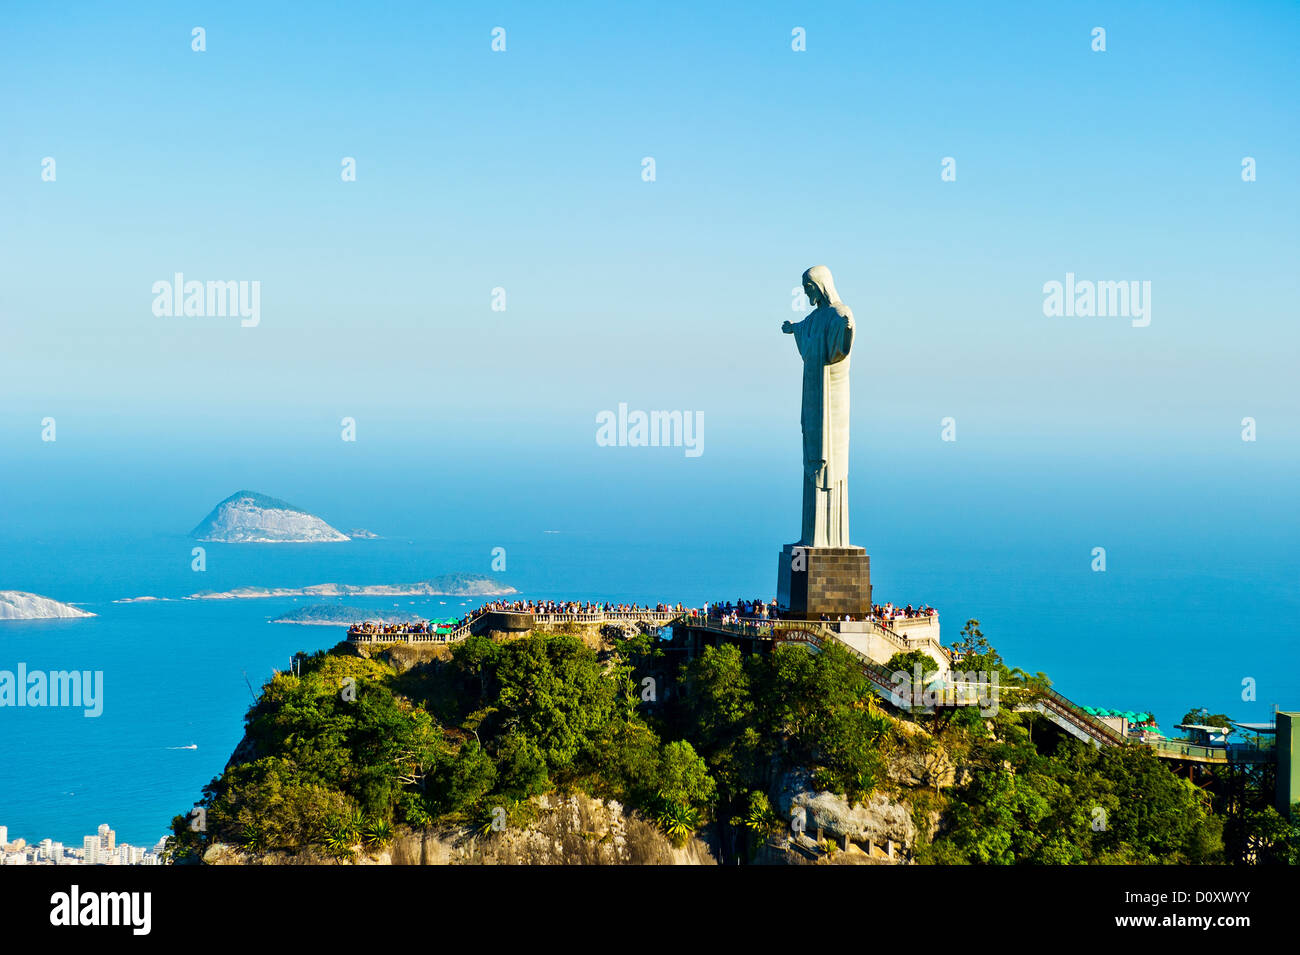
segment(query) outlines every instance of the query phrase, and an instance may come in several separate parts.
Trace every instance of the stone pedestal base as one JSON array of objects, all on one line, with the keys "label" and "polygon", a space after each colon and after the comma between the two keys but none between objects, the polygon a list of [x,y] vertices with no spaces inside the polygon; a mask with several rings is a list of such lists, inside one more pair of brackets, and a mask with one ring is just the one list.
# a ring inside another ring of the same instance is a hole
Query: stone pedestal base
[{"label": "stone pedestal base", "polygon": [[777,600],[785,618],[818,620],[823,614],[832,619],[850,615],[859,620],[868,615],[871,609],[870,559],[863,547],[815,548],[792,544],[784,547],[779,559]]},{"label": "stone pedestal base", "polygon": [[513,633],[529,631],[535,628],[535,619],[532,613],[496,611],[490,611],[482,616],[480,629],[506,633]]}]

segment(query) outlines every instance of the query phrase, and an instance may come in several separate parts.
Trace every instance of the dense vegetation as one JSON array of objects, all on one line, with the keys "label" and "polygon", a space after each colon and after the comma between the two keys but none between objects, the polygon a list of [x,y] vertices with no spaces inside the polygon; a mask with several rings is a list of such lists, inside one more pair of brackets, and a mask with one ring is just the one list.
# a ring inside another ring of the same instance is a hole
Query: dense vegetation
[{"label": "dense vegetation", "polygon": [[[817,786],[862,801],[876,792],[909,806],[921,837],[913,850],[920,861],[943,863],[1072,863],[1211,862],[1223,858],[1222,825],[1203,793],[1138,747],[1097,750],[1066,737],[1036,714],[1017,711],[1006,699],[1033,694],[1046,680],[1008,668],[972,623],[963,633],[964,669],[997,671],[1006,693],[998,712],[985,716],[968,707],[909,717],[888,713],[848,653],[833,646],[817,654],[787,643],[764,655],[746,655],[732,645],[709,648],[685,664],[678,649],[649,635],[611,638],[597,651],[573,635],[538,635],[502,643],[474,636],[454,647],[449,658],[400,671],[382,659],[359,658],[344,646],[301,659],[295,673],[275,674],[247,715],[245,741],[224,773],[203,789],[203,826],[179,815],[173,822],[175,857],[196,858],[211,843],[293,852],[311,848],[346,857],[360,844],[383,846],[399,827],[467,826],[489,832],[495,822],[528,823],[541,793],[579,791],[619,801],[655,821],[679,845],[693,833],[709,835],[725,861],[749,859],[768,836],[789,826],[769,797],[783,772],[806,769]],[[1300,844],[1290,823],[1277,816],[1269,846]],[[902,780],[891,768],[900,759],[921,770]],[[899,656],[890,668],[909,669],[916,660]]]},{"label": "dense vegetation", "polygon": [[689,742],[661,740],[638,711],[638,697],[628,669],[611,654],[604,659],[572,635],[539,636],[500,644],[475,636],[456,646],[449,661],[429,663],[402,674],[385,662],[355,657],[342,648],[301,659],[297,674],[277,673],[248,713],[244,756],[204,789],[202,832],[181,816],[173,824],[179,855],[222,841],[251,849],[298,850],[314,846],[345,855],[355,843],[383,844],[398,825],[423,828],[436,822],[490,827],[499,809],[510,822],[527,821],[530,798],[553,789],[580,789],[642,809],[684,839],[714,800],[713,782]]}]

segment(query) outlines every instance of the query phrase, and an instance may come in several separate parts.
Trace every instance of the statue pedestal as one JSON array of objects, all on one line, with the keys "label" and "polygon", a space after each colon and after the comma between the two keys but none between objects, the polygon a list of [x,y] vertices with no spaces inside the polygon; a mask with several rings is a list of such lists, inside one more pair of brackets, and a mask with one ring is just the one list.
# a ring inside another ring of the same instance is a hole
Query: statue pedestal
[{"label": "statue pedestal", "polygon": [[785,618],[818,620],[823,614],[832,619],[850,615],[859,620],[864,619],[871,611],[870,559],[863,547],[818,548],[792,544],[784,546],[779,559],[777,601]]}]

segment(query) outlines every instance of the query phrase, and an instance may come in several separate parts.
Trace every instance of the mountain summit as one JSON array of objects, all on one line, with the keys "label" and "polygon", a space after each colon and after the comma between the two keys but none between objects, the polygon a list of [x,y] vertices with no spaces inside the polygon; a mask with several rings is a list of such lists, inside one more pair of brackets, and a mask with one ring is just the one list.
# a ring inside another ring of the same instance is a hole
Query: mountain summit
[{"label": "mountain summit", "polygon": [[250,543],[298,542],[307,543],[347,541],[349,537],[329,525],[320,518],[278,499],[251,490],[241,490],[220,502],[191,533],[192,537],[205,542]]}]

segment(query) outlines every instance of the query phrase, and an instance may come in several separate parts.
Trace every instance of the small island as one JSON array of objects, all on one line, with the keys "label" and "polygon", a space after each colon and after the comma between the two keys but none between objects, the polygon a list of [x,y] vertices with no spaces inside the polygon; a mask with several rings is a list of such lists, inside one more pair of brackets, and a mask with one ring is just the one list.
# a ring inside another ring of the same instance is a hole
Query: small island
[{"label": "small island", "polygon": [[23,620],[92,617],[96,615],[50,598],[27,592],[4,590],[0,592],[0,620]]},{"label": "small island", "polygon": [[209,591],[192,594],[185,599],[203,600],[254,599],[275,597],[416,596],[440,596],[463,597],[500,596],[518,593],[516,589],[489,576],[461,573],[454,573],[408,584],[389,584],[357,585],[333,583],[324,583],[302,587],[273,588],[248,586],[222,592]]},{"label": "small island", "polygon": [[361,621],[369,621],[378,625],[401,624],[411,624],[423,622],[426,618],[417,614],[410,613],[383,611],[352,606],[325,604],[312,604],[292,611],[274,619],[270,623],[324,626],[348,626]]},{"label": "small island", "polygon": [[306,543],[343,542],[351,539],[321,519],[284,501],[251,490],[241,490],[219,503],[191,533],[192,538],[206,542],[231,543]]}]

